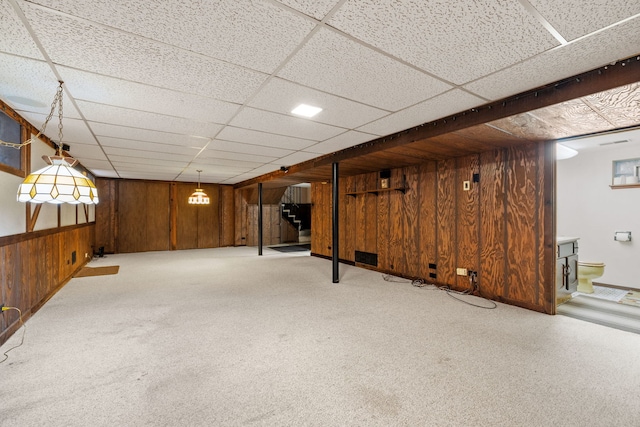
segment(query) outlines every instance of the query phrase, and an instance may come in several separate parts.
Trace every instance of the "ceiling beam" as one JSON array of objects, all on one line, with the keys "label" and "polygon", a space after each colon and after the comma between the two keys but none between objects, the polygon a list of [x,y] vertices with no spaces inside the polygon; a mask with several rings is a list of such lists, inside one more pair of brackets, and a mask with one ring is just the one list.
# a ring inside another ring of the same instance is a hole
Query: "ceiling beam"
[{"label": "ceiling beam", "polygon": [[[470,128],[479,125],[546,107],[640,81],[640,55],[638,55],[547,85],[430,122],[425,123],[402,131],[291,166],[287,170],[289,180],[298,173],[302,175],[312,169],[386,150]],[[283,178],[285,172],[276,171],[235,184],[234,188],[241,188]],[[487,145],[487,149],[495,149],[495,144]],[[522,143],[527,143],[528,139],[522,139]]]}]

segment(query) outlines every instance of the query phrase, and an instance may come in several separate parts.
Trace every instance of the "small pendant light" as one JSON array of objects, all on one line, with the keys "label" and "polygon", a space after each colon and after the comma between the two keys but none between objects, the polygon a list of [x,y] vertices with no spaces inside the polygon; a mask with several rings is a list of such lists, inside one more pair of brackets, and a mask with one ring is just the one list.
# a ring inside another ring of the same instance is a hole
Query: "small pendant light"
[{"label": "small pendant light", "polygon": [[197,170],[198,174],[198,186],[192,195],[189,197],[188,202],[189,204],[202,205],[206,205],[210,204],[210,199],[202,189],[200,183],[200,174],[203,170]]}]

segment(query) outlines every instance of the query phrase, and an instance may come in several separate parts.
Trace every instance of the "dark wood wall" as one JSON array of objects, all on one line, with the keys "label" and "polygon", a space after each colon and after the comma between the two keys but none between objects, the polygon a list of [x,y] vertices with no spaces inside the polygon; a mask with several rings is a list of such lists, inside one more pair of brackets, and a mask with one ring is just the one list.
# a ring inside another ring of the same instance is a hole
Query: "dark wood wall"
[{"label": "dark wood wall", "polygon": [[[235,233],[234,240],[236,246],[258,246],[258,192],[257,188],[235,189]],[[272,245],[279,244],[287,240],[291,233],[289,229],[283,230],[284,226],[285,227],[281,218],[280,202],[287,187],[263,189],[262,199],[263,209],[263,245]]]},{"label": "dark wood wall", "polygon": [[[555,312],[554,287],[555,262],[553,248],[554,237],[553,144],[537,143],[520,147],[490,151],[482,154],[425,163],[420,165],[391,170],[390,187],[406,187],[406,191],[371,191],[379,188],[379,173],[340,178],[339,218],[340,222],[340,259],[355,263],[355,251],[377,254],[377,265],[355,264],[410,278],[421,278],[461,290],[469,288],[469,277],[456,275],[457,267],[477,271],[481,294],[489,298],[547,313]],[[312,188],[312,253],[323,256],[331,256],[331,185],[313,183]],[[465,191],[463,181],[470,181],[470,188]],[[474,183],[474,173],[480,179]]]},{"label": "dark wood wall", "polygon": [[232,187],[214,184],[202,184],[201,186],[210,199],[210,205],[188,205],[188,199],[195,189],[195,184],[184,183],[113,179],[100,179],[96,183],[100,196],[100,203],[96,207],[96,248],[104,247],[106,253],[125,253],[164,250],[174,250],[230,246],[234,244],[235,211],[234,206],[234,192]]},{"label": "dark wood wall", "polygon": [[[0,238],[0,290],[1,302],[6,306],[12,306],[20,309],[25,320],[40,307],[82,267],[91,259],[95,225],[92,223],[51,230],[45,230]],[[12,309],[0,316],[0,345],[20,326],[18,313]],[[75,263],[72,259],[75,251]]]}]

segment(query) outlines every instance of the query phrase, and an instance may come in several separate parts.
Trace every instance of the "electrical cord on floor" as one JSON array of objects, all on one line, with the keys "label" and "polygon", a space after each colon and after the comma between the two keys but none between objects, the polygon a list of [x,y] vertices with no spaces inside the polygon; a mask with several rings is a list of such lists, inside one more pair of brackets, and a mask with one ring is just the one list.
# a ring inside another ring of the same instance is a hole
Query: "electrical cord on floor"
[{"label": "electrical cord on floor", "polygon": [[4,306],[3,308],[2,306],[2,312],[9,310],[14,310],[18,311],[19,315],[19,319],[21,326],[23,329],[23,331],[20,343],[10,348],[3,353],[4,357],[0,362],[1,363],[5,362],[9,357],[8,354],[11,351],[23,345],[26,330],[26,326],[23,321],[22,317],[22,313],[20,309],[15,307],[8,307]]},{"label": "electrical cord on floor", "polygon": [[[470,281],[471,287],[469,290],[461,291],[456,291],[447,286],[437,286],[436,284],[428,283],[422,279],[418,279],[410,280],[401,278],[387,274],[383,274],[383,279],[388,282],[405,283],[411,283],[413,287],[426,288],[429,290],[441,290],[446,292],[448,296],[458,301],[478,308],[487,309],[493,309],[497,308],[497,304],[493,301],[487,299],[479,295],[479,291],[477,283],[475,281],[475,276],[470,276]],[[472,303],[459,298],[453,295],[469,295],[476,296],[487,301],[492,305],[489,306],[485,306]]]}]

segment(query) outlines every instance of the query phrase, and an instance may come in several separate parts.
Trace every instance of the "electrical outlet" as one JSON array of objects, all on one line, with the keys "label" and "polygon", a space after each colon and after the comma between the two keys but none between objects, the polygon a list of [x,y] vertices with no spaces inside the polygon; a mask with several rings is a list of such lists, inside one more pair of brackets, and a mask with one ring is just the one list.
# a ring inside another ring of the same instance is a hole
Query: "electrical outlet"
[{"label": "electrical outlet", "polygon": [[457,268],[456,271],[458,276],[467,276],[467,269],[465,268]]}]

